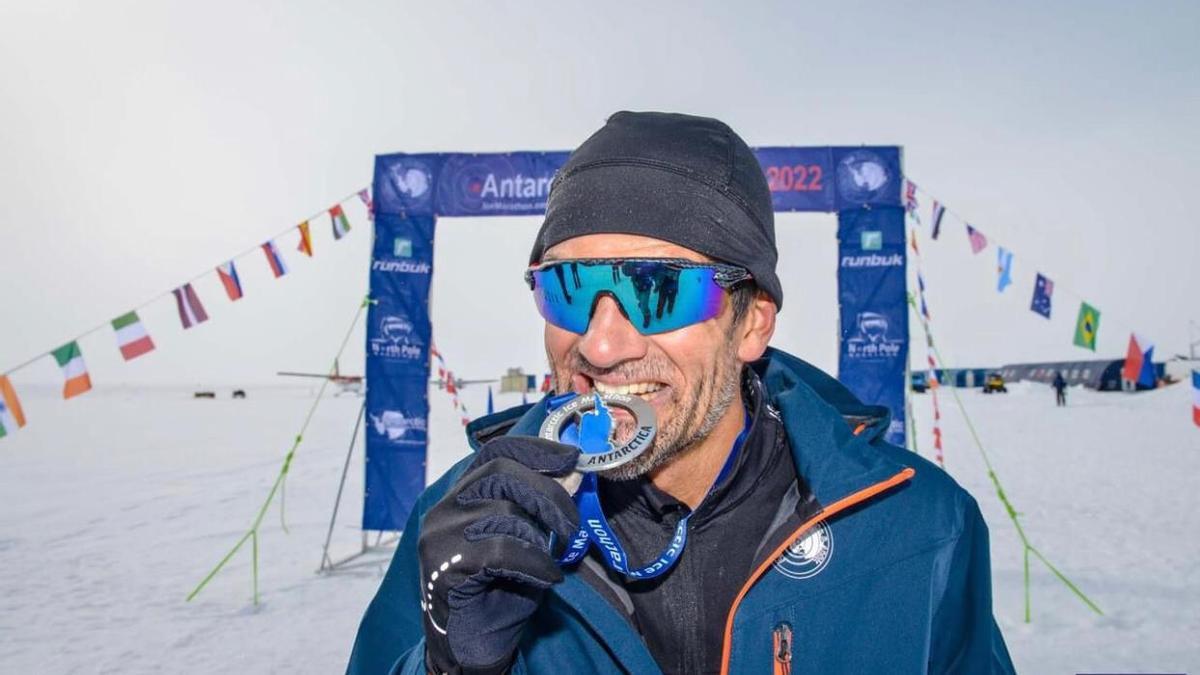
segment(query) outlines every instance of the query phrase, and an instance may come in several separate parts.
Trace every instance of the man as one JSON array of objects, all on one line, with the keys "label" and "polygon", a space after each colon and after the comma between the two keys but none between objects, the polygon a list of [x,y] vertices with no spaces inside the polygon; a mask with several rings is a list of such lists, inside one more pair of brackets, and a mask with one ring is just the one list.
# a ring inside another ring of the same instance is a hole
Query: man
[{"label": "man", "polygon": [[[770,193],[753,153],[731,129],[716,120],[675,114],[622,112],[576,150],[556,177],[526,275],[545,323],[545,343],[557,392],[635,394],[654,407],[659,429],[650,449],[629,464],[605,471],[574,501],[559,481],[571,474],[580,451],[568,445],[534,438],[556,397],[477,420],[467,429],[474,452],[421,495],[382,586],[363,619],[350,663],[350,673],[613,673],[790,673],[1009,673],[1013,668],[992,613],[987,529],[972,498],[932,464],[882,440],[889,421],[885,407],[863,405],[831,378],[795,357],[768,348],[781,300]],[[608,522],[610,535],[579,564],[560,564],[581,523]],[[633,421],[614,410],[621,438]]]},{"label": "man", "polygon": [[1061,407],[1066,406],[1066,393],[1067,383],[1061,371],[1056,371],[1052,384],[1056,394],[1056,407]]}]

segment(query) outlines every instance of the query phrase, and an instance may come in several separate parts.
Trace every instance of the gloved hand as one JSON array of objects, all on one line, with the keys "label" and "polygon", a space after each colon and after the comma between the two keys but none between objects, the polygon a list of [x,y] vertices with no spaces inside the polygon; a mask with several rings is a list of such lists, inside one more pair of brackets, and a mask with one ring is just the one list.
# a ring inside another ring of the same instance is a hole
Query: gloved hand
[{"label": "gloved hand", "polygon": [[[569,475],[575,468],[579,450],[571,446],[534,437],[504,436],[488,442],[456,485],[426,514],[418,542],[427,667],[437,673],[500,673],[510,665],[523,628],[540,603],[544,590],[563,579],[555,558],[578,529],[579,515],[571,496],[552,477]],[[554,533],[555,551],[550,551],[550,533]]]}]

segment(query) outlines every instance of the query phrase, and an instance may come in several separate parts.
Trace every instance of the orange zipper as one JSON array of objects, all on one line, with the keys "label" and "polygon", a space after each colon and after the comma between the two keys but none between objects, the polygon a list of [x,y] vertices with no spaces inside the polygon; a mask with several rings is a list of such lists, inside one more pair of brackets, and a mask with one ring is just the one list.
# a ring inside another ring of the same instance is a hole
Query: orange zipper
[{"label": "orange zipper", "polygon": [[765,559],[744,584],[735,598],[728,613],[724,635],[721,668],[721,675],[728,675],[732,643],[732,633],[734,618],[741,601],[757,581],[786,550],[789,546],[819,523],[840,512],[910,479],[916,472],[911,468],[907,468],[888,479],[862,489],[833,503],[798,528]]},{"label": "orange zipper", "polygon": [[773,631],[773,675],[790,675],[792,658],[793,642],[793,632],[791,626],[785,622],[777,625]]}]

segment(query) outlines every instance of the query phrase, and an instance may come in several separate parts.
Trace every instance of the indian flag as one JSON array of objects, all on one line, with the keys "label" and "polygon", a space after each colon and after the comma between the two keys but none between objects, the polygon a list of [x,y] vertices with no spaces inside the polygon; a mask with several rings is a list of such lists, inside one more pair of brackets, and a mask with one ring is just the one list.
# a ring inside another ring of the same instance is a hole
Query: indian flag
[{"label": "indian flag", "polygon": [[155,346],[135,311],[131,311],[111,321],[116,334],[118,345],[125,360],[130,360],[154,350]]},{"label": "indian flag", "polygon": [[73,341],[51,352],[63,372],[65,380],[63,392],[64,399],[68,399],[92,389],[91,381],[79,347],[77,341]]},{"label": "indian flag", "polygon": [[345,214],[340,204],[336,204],[328,210],[331,220],[333,236],[336,240],[340,239],[347,234],[351,227]]},{"label": "indian flag", "polygon": [[4,437],[8,433],[24,426],[25,418],[18,398],[7,376],[0,376],[0,437]]}]

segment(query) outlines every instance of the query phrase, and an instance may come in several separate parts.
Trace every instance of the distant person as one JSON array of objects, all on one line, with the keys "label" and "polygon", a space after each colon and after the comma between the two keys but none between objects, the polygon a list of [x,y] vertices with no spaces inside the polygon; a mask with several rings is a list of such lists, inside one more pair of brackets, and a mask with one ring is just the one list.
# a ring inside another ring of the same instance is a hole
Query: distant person
[{"label": "distant person", "polygon": [[1055,377],[1052,383],[1052,387],[1056,390],[1056,406],[1062,407],[1066,407],[1066,394],[1065,394],[1067,383],[1062,374],[1061,371],[1056,371]]}]

